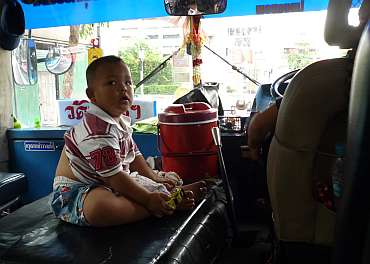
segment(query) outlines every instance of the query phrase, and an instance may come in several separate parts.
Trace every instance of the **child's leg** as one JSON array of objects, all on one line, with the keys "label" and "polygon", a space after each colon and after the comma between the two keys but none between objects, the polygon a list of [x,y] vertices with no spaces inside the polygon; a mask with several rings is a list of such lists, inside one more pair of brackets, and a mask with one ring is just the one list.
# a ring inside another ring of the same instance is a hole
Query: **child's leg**
[{"label": "child's leg", "polygon": [[88,192],[86,195],[83,206],[83,212],[86,219],[89,224],[93,226],[110,226],[117,225],[134,222],[145,218],[149,216],[150,214],[144,207],[130,200],[123,196],[118,196],[113,193],[109,190],[103,187],[96,187]]}]

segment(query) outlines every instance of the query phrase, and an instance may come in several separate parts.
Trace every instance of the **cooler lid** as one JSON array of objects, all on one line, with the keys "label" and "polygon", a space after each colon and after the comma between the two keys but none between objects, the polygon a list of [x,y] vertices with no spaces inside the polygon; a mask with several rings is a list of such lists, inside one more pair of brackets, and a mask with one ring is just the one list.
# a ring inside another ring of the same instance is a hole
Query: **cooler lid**
[{"label": "cooler lid", "polygon": [[194,103],[178,104],[173,104],[169,106],[165,109],[163,113],[158,114],[159,124],[172,124],[195,123],[193,124],[200,123],[204,123],[213,122],[218,120],[217,109],[211,108],[207,103],[201,102],[192,102]]},{"label": "cooler lid", "polygon": [[7,132],[7,136],[9,140],[19,140],[40,139],[64,139],[64,134],[68,129],[69,131],[70,127],[57,127],[53,128],[28,128],[12,129],[8,129]]}]

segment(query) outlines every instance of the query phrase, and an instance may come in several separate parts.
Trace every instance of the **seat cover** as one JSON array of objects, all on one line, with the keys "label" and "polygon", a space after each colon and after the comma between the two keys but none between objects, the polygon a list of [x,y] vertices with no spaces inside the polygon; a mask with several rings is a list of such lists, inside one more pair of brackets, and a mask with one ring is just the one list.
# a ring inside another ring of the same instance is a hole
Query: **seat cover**
[{"label": "seat cover", "polygon": [[345,143],[347,122],[350,79],[352,64],[350,58],[339,58],[316,62],[303,69],[292,79],[284,96],[279,112],[275,133],[270,147],[267,170],[268,178],[268,186],[273,210],[275,227],[277,235],[280,240],[289,241],[305,242],[319,244],[332,244],[335,220],[335,213],[331,211],[315,200],[313,194],[315,180],[324,180],[328,178],[335,159],[335,143]]},{"label": "seat cover", "polygon": [[0,220],[0,263],[36,263],[40,264],[61,263],[146,263],[212,263],[216,257],[226,245],[227,229],[227,221],[225,209],[225,197],[220,188],[211,190],[206,199],[193,211],[179,212],[170,217],[158,218],[149,218],[143,221],[127,225],[105,228],[78,227],[61,221],[55,218],[49,208],[48,201],[49,197],[43,198],[23,207],[12,214]]}]

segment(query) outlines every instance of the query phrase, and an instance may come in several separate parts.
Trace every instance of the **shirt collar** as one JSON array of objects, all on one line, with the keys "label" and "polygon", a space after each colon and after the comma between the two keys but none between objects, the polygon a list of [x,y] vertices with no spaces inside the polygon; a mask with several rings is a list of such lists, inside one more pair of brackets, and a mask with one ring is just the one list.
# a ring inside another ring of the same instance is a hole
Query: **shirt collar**
[{"label": "shirt collar", "polygon": [[120,116],[120,123],[119,125],[115,119],[114,119],[107,113],[99,107],[96,105],[92,103],[90,103],[90,107],[89,108],[88,113],[92,114],[98,117],[104,121],[110,124],[117,126],[119,130],[124,131],[131,132],[132,134],[131,122],[131,118],[127,116],[123,115]]}]

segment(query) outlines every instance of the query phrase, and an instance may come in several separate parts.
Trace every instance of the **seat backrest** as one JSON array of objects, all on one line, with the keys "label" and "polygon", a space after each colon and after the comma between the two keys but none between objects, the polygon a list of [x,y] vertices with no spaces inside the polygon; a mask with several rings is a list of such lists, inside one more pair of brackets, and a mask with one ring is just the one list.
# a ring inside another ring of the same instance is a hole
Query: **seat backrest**
[{"label": "seat backrest", "polygon": [[[277,238],[284,241],[289,241],[331,245],[333,241],[335,222],[335,213],[328,209],[314,198],[315,182],[329,180],[335,157],[335,144],[340,143],[345,143],[347,126],[350,83],[353,65],[352,55],[347,57],[320,61],[306,67],[296,74],[290,83],[280,107],[274,136],[269,151],[267,171],[268,185],[274,217]],[[330,0],[328,8],[325,34],[326,42],[348,48],[356,48],[362,30],[369,17],[369,0],[363,0],[359,13],[360,26],[356,28],[348,26],[347,19],[352,0]]]},{"label": "seat backrest", "polygon": [[324,181],[330,174],[331,168],[334,162],[335,144],[345,142],[347,121],[348,103],[352,60],[348,58],[339,58],[316,62],[301,70],[291,81],[285,94],[279,111],[275,134],[272,141],[269,152],[267,172],[268,176],[268,185],[272,206],[277,237],[281,240],[313,243],[318,244],[329,244],[333,241],[335,214],[320,203],[315,200],[313,194],[315,178]]}]

